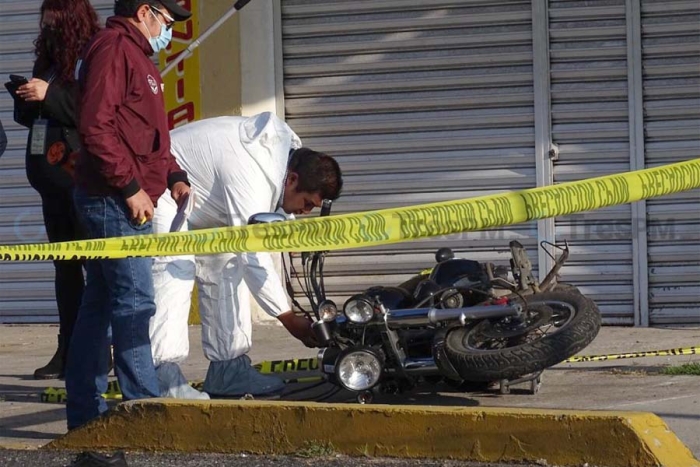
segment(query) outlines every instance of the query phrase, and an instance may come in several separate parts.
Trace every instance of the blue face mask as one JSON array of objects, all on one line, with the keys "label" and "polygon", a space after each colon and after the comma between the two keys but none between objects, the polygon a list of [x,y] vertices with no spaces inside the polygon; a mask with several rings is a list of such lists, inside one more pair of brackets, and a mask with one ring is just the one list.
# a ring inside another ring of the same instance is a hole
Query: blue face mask
[{"label": "blue face mask", "polygon": [[149,34],[149,42],[151,46],[155,53],[157,53],[167,48],[172,38],[172,30],[162,23],[151,9],[150,12],[158,22],[161,27],[160,35],[156,37],[150,37],[150,31]]},{"label": "blue face mask", "polygon": [[171,41],[172,37],[172,30],[167,29],[165,25],[161,24],[161,31],[159,36],[150,38],[149,41],[155,53],[157,53],[162,50],[166,49]]}]

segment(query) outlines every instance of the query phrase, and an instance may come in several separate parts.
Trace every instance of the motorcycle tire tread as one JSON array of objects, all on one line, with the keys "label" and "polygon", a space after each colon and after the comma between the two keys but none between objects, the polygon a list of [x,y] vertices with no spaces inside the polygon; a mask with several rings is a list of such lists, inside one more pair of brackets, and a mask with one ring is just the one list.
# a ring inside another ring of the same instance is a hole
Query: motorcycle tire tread
[{"label": "motorcycle tire tread", "polygon": [[598,308],[592,300],[573,290],[557,290],[526,297],[529,301],[534,298],[564,301],[576,307],[576,315],[566,327],[555,333],[533,342],[510,348],[488,351],[469,350],[463,345],[464,339],[474,326],[456,328],[445,337],[445,351],[453,366],[463,379],[470,381],[495,381],[505,379],[511,380],[527,374],[538,372],[557,364],[578,353],[594,340],[601,328],[601,316]]},{"label": "motorcycle tire tread", "polygon": [[578,287],[574,286],[573,284],[565,283],[558,282],[552,291],[559,292],[569,292],[578,294],[583,295],[580,291]]}]

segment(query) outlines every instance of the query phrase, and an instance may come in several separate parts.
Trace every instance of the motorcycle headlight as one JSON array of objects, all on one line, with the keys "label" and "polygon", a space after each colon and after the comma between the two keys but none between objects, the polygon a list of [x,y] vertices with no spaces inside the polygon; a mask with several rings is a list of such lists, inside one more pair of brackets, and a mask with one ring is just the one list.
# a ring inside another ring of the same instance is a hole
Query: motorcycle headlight
[{"label": "motorcycle headlight", "polygon": [[374,317],[374,308],[369,298],[364,295],[357,295],[351,298],[344,304],[344,312],[349,321],[356,324],[363,324],[368,322]]},{"label": "motorcycle headlight", "polygon": [[353,391],[364,391],[370,389],[376,385],[381,376],[383,366],[379,356],[369,349],[354,349],[348,351],[339,357],[338,362],[335,368],[337,378],[341,385],[347,389]]},{"label": "motorcycle headlight", "polygon": [[329,300],[324,300],[326,301],[321,302],[319,306],[319,313],[320,319],[324,322],[331,322],[335,320],[338,314],[337,306],[334,302]]}]

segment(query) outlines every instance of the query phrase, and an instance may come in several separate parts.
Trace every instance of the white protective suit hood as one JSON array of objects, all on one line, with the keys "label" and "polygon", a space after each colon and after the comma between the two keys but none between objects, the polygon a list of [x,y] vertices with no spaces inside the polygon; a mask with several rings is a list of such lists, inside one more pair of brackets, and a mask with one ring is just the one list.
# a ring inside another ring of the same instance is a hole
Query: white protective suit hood
[{"label": "white protective suit hood", "polygon": [[265,112],[255,117],[245,119],[240,125],[240,142],[246,151],[259,166],[270,182],[276,188],[273,192],[273,199],[281,203],[286,175],[290,150],[301,147],[301,139],[282,121],[269,112]]}]

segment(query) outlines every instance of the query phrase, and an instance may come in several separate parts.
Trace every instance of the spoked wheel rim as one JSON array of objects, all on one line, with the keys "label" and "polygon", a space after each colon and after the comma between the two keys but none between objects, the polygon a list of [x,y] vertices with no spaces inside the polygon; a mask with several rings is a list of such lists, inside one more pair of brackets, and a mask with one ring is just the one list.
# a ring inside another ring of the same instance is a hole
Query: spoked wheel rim
[{"label": "spoked wheel rim", "polygon": [[485,320],[477,324],[464,335],[463,344],[466,349],[479,352],[496,352],[508,348],[510,349],[526,345],[557,333],[566,327],[572,321],[576,314],[576,307],[569,303],[557,300],[541,300],[529,302],[524,312],[525,317],[521,320],[514,320],[510,318],[504,318],[497,320]]}]

